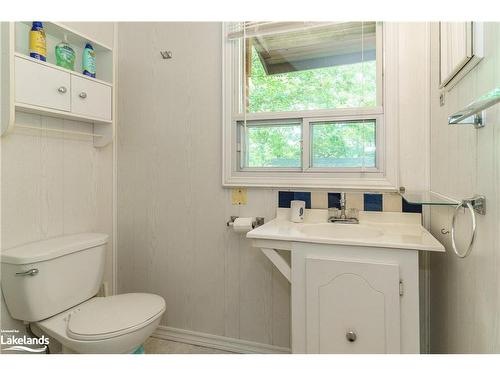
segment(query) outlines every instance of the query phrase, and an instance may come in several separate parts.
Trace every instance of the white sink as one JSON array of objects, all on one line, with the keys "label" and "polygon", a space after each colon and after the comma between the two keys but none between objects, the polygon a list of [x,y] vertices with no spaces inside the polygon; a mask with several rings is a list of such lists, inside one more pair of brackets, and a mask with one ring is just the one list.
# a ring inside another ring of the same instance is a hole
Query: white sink
[{"label": "white sink", "polygon": [[289,209],[283,208],[278,208],[276,218],[248,232],[246,237],[253,240],[254,246],[263,248],[287,250],[292,250],[292,244],[297,242],[306,243],[346,245],[372,247],[433,251],[443,252],[444,248],[421,224],[421,215],[414,213],[380,212],[368,212],[360,211],[359,216],[359,224],[332,223],[328,222],[329,211],[325,209],[306,209],[303,223],[294,223],[289,220]]},{"label": "white sink", "polygon": [[362,239],[375,238],[383,235],[382,231],[373,227],[361,224],[346,224],[324,223],[319,223],[315,224],[306,224],[299,230],[303,233],[310,236],[321,238],[351,239]]}]

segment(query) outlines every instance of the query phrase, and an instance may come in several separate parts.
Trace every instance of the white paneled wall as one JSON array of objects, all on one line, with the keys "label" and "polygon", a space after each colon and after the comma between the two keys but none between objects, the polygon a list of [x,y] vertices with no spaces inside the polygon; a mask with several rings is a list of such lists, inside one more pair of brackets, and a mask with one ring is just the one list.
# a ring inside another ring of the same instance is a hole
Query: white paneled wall
[{"label": "white paneled wall", "polygon": [[[119,25],[118,160],[118,292],[144,291],[158,293],[166,299],[167,311],[161,324],[173,327],[282,346],[289,346],[289,284],[272,266],[258,249],[251,247],[251,242],[225,228],[230,215],[275,217],[277,193],[272,190],[249,190],[248,206],[231,206],[230,191],[221,187],[221,23],[126,23]],[[172,50],[173,60],[162,60],[159,50]]]},{"label": "white paneled wall", "polygon": [[[478,231],[475,245],[469,257],[461,260],[452,253],[449,235],[441,235],[441,228],[449,229],[454,208],[433,208],[431,214],[432,233],[446,245],[447,253],[437,255],[433,253],[431,260],[431,351],[439,353],[498,353],[500,349],[500,271],[500,240],[499,236],[500,206],[500,106],[496,105],[486,112],[486,128],[476,130],[469,126],[447,126],[447,116],[463,107],[481,95],[500,85],[500,23],[485,23],[485,57],[471,72],[450,91],[446,93],[445,105],[441,107],[439,103],[438,76],[439,72],[438,49],[438,24],[432,24],[431,60],[431,189],[456,199],[467,198],[475,194],[484,194],[487,200],[487,215],[478,217]],[[460,213],[457,224],[459,236],[458,243],[463,248],[467,243],[470,225],[469,218]]]},{"label": "white paneled wall", "polygon": [[[249,189],[248,205],[240,207],[231,205],[230,191],[221,187],[221,25],[217,23],[119,23],[118,156],[118,292],[144,291],[158,293],[166,299],[168,309],[161,325],[281,346],[290,346],[290,287],[287,281],[247,239],[228,230],[225,225],[230,215],[274,217],[277,204],[277,191],[270,189]],[[425,185],[427,165],[425,161],[427,121],[420,121],[414,115],[427,107],[426,98],[425,69],[414,75],[414,70],[427,64],[427,39],[426,24],[401,24],[400,35],[400,71],[400,106],[405,111],[400,120],[401,137],[409,131],[413,142],[404,145],[405,151],[402,167],[413,172],[404,174],[404,184],[416,188]],[[160,50],[172,50],[172,60],[162,60]],[[413,95],[420,99],[414,102]]]},{"label": "white paneled wall", "polygon": [[[3,249],[51,237],[88,231],[104,232],[110,235],[106,260],[105,279],[111,285],[113,278],[112,272],[113,220],[113,144],[103,148],[94,148],[92,139],[88,137],[64,135],[40,130],[23,130],[18,128],[12,133],[1,138],[1,245]],[[19,123],[45,128],[57,128],[88,132],[90,125],[71,121],[36,115],[20,113],[16,118]],[[91,31],[93,22],[72,27],[84,26],[81,30],[99,39],[103,37],[113,39],[113,24],[94,24],[98,29],[107,30],[112,35],[103,35]],[[2,298],[1,328],[6,329],[20,328],[19,322],[11,321]]]}]

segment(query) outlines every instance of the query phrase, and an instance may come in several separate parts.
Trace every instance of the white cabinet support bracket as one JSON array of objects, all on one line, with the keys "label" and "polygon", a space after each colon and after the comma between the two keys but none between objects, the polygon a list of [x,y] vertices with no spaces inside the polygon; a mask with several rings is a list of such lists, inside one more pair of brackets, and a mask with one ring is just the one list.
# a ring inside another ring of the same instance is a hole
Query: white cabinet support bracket
[{"label": "white cabinet support bracket", "polygon": [[274,265],[285,277],[291,283],[291,266],[285,259],[277,250],[268,248],[261,248],[262,251],[266,256]]}]

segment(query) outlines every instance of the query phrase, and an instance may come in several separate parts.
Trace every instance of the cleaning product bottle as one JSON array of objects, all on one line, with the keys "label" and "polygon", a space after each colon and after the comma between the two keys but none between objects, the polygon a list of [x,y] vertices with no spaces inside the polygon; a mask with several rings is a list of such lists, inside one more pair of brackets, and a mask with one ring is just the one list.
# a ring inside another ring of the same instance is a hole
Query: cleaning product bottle
[{"label": "cleaning product bottle", "polygon": [[29,47],[30,57],[44,61],[46,61],[47,52],[46,49],[46,38],[45,33],[42,22],[36,21],[32,23],[32,27],[29,33]]},{"label": "cleaning product bottle", "polygon": [[67,35],[64,35],[64,39],[55,47],[56,63],[59,66],[70,70],[74,70],[75,52],[69,44],[67,40]]},{"label": "cleaning product bottle", "polygon": [[94,78],[96,77],[96,57],[95,52],[91,44],[90,43],[86,43],[83,53],[83,63],[82,61],[83,74]]}]

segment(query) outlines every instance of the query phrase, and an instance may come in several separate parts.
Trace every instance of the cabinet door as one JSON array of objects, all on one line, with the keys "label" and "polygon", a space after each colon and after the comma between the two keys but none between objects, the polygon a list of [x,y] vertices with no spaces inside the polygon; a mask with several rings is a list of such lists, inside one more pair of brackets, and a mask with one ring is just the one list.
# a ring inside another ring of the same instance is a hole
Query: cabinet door
[{"label": "cabinet door", "polygon": [[111,99],[112,92],[110,86],[84,78],[76,76],[71,76],[71,110],[73,113],[92,118],[96,118],[111,121],[111,110],[112,106]]},{"label": "cabinet door", "polygon": [[312,258],[306,258],[306,337],[307,353],[400,353],[399,265]]},{"label": "cabinet door", "polygon": [[468,62],[473,57],[472,22],[440,22],[440,80],[441,86],[445,86]]},{"label": "cabinet door", "polygon": [[16,56],[15,59],[15,98],[16,102],[35,106],[39,106],[64,111],[70,111],[70,74],[48,66]]}]

